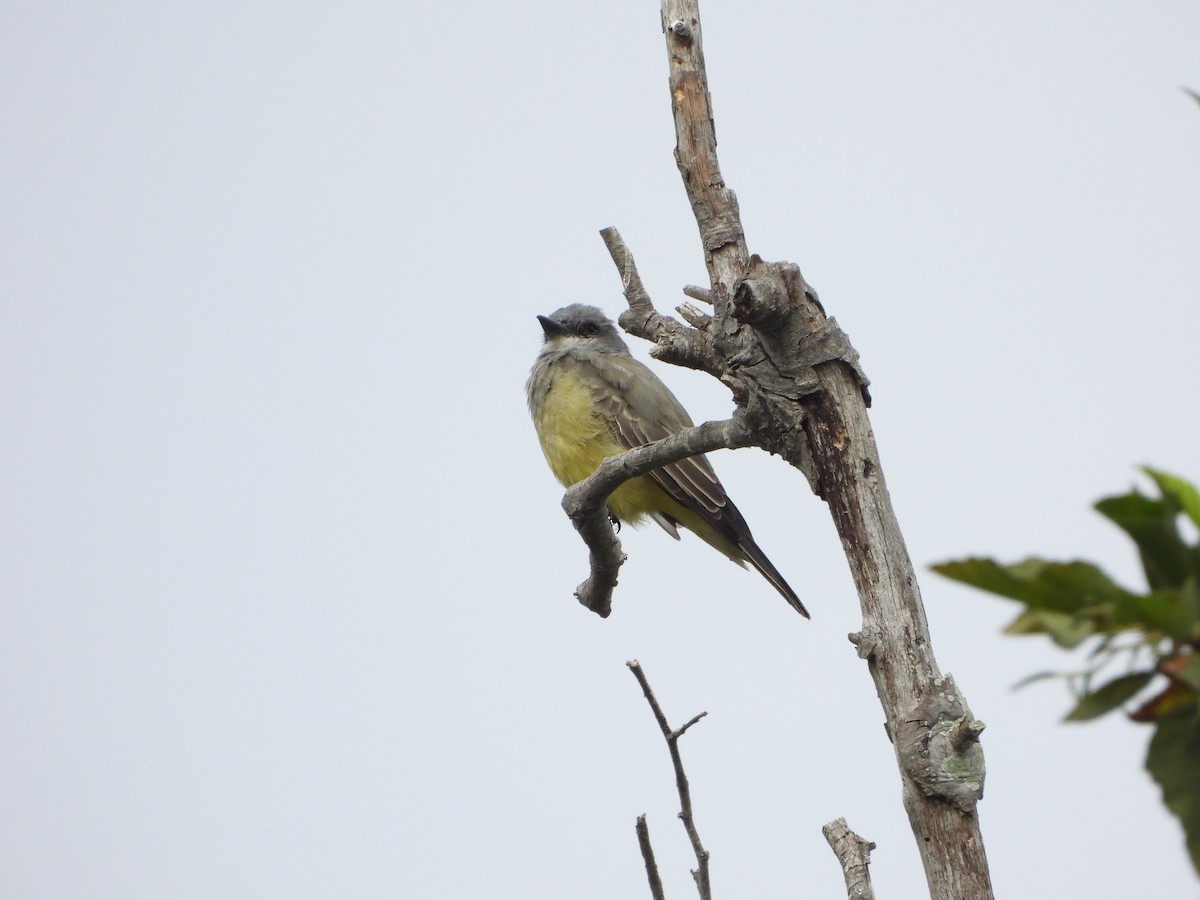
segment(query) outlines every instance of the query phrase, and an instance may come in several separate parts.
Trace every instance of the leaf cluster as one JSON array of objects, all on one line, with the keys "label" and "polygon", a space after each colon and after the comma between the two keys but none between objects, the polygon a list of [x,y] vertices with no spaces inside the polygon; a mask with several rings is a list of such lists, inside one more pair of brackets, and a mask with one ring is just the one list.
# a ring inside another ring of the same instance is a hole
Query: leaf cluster
[{"label": "leaf cluster", "polygon": [[1184,479],[1159,470],[1143,468],[1159,492],[1157,497],[1135,491],[1099,500],[1094,508],[1127,534],[1137,546],[1148,589],[1140,593],[1117,584],[1095,564],[1083,561],[1056,562],[1034,557],[1007,565],[988,558],[967,558],[932,566],[942,575],[1018,602],[1023,608],[1004,631],[1013,635],[1044,634],[1066,651],[1088,644],[1086,663],[1081,671],[1035,673],[1020,684],[1052,678],[1065,678],[1077,700],[1065,720],[1075,722],[1093,719],[1123,707],[1154,683],[1158,689],[1129,714],[1132,720],[1155,725],[1145,766],[1163,790],[1164,802],[1183,824],[1193,865],[1200,871],[1200,695],[1200,541],[1194,535],[1200,527],[1200,490]]}]

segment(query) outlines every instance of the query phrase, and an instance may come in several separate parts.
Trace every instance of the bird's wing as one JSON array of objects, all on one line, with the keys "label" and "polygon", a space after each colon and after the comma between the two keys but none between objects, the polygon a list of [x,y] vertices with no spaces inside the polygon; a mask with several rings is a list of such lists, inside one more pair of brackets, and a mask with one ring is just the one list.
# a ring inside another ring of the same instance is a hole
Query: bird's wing
[{"label": "bird's wing", "polygon": [[[686,410],[669,389],[651,370],[632,358],[608,356],[594,366],[594,375],[606,384],[596,393],[596,401],[618,440],[627,447],[632,448],[659,440],[693,424]],[[761,573],[793,607],[805,617],[810,616],[801,601],[756,543],[743,516],[726,494],[705,456],[694,456],[650,472],[649,476],[683,507],[695,513],[730,546],[722,551],[739,564],[748,563]],[[658,513],[652,517],[678,540],[676,524],[668,514]],[[722,549],[709,538],[702,538]]]},{"label": "bird's wing", "polygon": [[[625,357],[607,357],[596,369],[597,375],[607,383],[607,389],[597,396],[597,403],[614,429],[615,436],[626,446],[632,448],[657,441],[693,424],[686,410],[669,389],[652,371],[634,359]],[[729,500],[711,465],[703,455],[684,459],[650,472],[650,477],[682,506],[698,514],[736,547],[749,532],[744,520]]]}]

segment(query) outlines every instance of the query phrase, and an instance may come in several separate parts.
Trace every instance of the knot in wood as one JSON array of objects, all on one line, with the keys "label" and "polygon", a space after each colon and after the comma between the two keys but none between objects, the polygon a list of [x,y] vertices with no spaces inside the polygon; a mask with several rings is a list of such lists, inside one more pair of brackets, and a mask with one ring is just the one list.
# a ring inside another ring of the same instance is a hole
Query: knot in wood
[{"label": "knot in wood", "polygon": [[864,626],[862,631],[849,634],[848,638],[851,643],[855,645],[857,655],[860,659],[869,660],[875,653],[881,642],[881,635],[878,629],[872,625]]},{"label": "knot in wood", "polygon": [[982,748],[978,739],[985,723],[973,718],[962,695],[950,676],[945,676],[901,723],[896,740],[906,772],[927,795],[939,797],[965,812],[970,812],[983,794],[985,768]]},{"label": "knot in wood", "polygon": [[761,331],[774,332],[783,326],[792,308],[786,288],[779,277],[768,268],[764,271],[749,274],[734,284],[732,313],[738,321],[749,324]]},{"label": "knot in wood", "polygon": [[668,31],[681,40],[686,42],[690,42],[693,36],[691,27],[688,23],[682,20],[677,20],[668,27]]}]

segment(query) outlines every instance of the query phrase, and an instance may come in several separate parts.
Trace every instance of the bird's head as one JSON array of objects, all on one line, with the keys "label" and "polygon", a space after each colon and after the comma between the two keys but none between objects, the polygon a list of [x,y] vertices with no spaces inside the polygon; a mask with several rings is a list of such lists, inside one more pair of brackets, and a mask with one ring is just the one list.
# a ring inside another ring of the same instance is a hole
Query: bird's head
[{"label": "bird's head", "polygon": [[537,316],[545,334],[543,352],[577,349],[628,356],[628,349],[613,322],[597,307],[576,303],[564,307],[547,316]]}]

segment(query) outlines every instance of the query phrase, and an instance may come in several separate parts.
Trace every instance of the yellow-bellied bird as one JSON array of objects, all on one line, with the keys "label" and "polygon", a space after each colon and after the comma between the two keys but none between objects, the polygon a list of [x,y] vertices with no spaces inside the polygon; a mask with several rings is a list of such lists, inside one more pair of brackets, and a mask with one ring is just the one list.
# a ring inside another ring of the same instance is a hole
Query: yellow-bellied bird
[{"label": "yellow-bellied bird", "polygon": [[[574,303],[540,319],[545,339],[527,383],[528,402],[539,441],[552,472],[564,486],[570,486],[590,476],[604,459],[658,440],[693,424],[689,415],[669,389],[650,369],[633,358],[613,323],[596,307]],[[681,460],[625,482],[608,497],[609,512],[620,522],[634,524],[649,516],[678,541],[681,525],[740,565],[751,564],[803,616],[809,615],[801,601],[756,543],[743,516],[729,498],[704,455]]]}]

